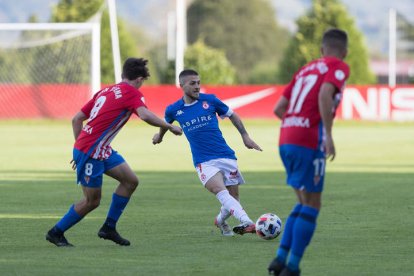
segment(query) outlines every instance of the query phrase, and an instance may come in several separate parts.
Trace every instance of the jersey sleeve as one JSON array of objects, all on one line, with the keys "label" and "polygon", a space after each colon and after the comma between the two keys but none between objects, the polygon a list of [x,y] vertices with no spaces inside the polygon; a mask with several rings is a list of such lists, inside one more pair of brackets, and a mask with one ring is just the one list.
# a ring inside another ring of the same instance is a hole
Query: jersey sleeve
[{"label": "jersey sleeve", "polygon": [[134,90],[136,91],[131,91],[132,96],[133,95],[130,101],[130,107],[134,113],[138,116],[137,112],[137,108],[141,107],[142,106],[147,108],[146,104],[145,103],[145,99],[143,95],[139,90]]},{"label": "jersey sleeve", "polygon": [[172,110],[172,106],[168,106],[165,111],[165,114],[164,119],[166,122],[171,124],[175,120],[173,116],[174,114]]},{"label": "jersey sleeve", "polygon": [[339,62],[341,63],[335,63],[331,65],[328,71],[325,76],[324,81],[325,82],[331,83],[340,91],[342,90],[345,84],[345,81],[348,79],[349,75],[349,67],[343,62]]},{"label": "jersey sleeve", "polygon": [[94,97],[86,103],[81,109],[81,110],[89,119],[90,113],[95,103],[95,97]]},{"label": "jersey sleeve", "polygon": [[233,114],[233,110],[223,102],[214,95],[213,94],[212,101],[213,105],[215,106],[216,112],[221,118],[229,117]]}]

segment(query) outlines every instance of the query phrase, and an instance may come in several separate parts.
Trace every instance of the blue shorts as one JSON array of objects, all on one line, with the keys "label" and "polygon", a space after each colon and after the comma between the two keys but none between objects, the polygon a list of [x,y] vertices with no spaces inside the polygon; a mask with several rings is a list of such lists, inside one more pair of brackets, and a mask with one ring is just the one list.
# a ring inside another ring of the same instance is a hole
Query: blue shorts
[{"label": "blue shorts", "polygon": [[322,192],[324,183],[325,167],[325,156],[324,152],[294,145],[281,145],[279,148],[279,152],[287,174],[287,184],[298,190],[304,189],[308,192]]},{"label": "blue shorts", "polygon": [[125,162],[124,158],[114,150],[108,159],[102,160],[93,159],[86,154],[76,149],[73,149],[73,158],[77,166],[77,183],[82,185],[82,186],[94,188],[100,188],[102,185],[103,174],[107,171]]}]

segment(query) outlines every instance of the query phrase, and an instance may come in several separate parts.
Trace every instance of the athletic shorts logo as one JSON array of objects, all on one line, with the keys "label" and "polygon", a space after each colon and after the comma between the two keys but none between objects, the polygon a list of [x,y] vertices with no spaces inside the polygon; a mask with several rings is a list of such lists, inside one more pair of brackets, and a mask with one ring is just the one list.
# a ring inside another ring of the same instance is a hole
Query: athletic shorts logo
[{"label": "athletic shorts logo", "polygon": [[209,107],[208,103],[205,101],[204,101],[202,105],[204,109],[208,109]]},{"label": "athletic shorts logo", "polygon": [[237,170],[233,172],[230,172],[230,178],[237,178],[238,174],[238,170]]},{"label": "athletic shorts logo", "polygon": [[84,178],[87,184],[88,182],[89,184],[90,178],[89,176],[85,176]]},{"label": "athletic shorts logo", "polygon": [[201,181],[205,181],[206,177],[207,176],[203,173],[200,175]]}]

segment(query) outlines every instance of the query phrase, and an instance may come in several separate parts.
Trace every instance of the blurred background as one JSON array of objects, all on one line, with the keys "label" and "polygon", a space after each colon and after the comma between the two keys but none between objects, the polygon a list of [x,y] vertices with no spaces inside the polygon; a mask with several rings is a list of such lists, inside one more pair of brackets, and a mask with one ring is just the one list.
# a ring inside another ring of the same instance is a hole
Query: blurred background
[{"label": "blurred background", "polygon": [[[155,0],[148,1],[82,0],[0,0],[0,100],[6,102],[13,98],[34,98],[36,107],[42,109],[49,97],[71,94],[70,102],[77,106],[100,87],[120,80],[120,65],[128,56],[142,56],[150,61],[151,78],[145,84],[151,86],[175,85],[178,72],[185,67],[196,68],[201,75],[203,84],[213,86],[240,86],[253,85],[254,92],[272,84],[278,90],[288,83],[293,73],[301,66],[320,55],[320,40],[324,31],[331,27],[342,28],[348,32],[350,42],[347,62],[352,69],[348,85],[355,85],[361,99],[363,104],[374,97],[377,104],[383,103],[389,111],[373,110],[372,106],[362,107],[357,102],[349,109],[357,109],[358,113],[376,113],[380,116],[366,115],[374,119],[392,119],[393,107],[405,109],[407,115],[405,119],[414,119],[414,99],[412,86],[414,82],[414,23],[410,15],[414,14],[414,2],[410,0],[385,1],[381,0],[364,1],[350,0],[294,0],[290,1],[270,0]],[[98,44],[92,43],[97,36],[89,29],[77,25],[67,29],[46,24],[40,29],[32,24],[18,26],[14,23],[88,23],[99,27]],[[59,112],[63,107],[55,103],[56,111],[42,111],[35,116],[46,117],[59,117]],[[14,107],[13,115],[2,113],[0,117],[20,117],[19,107]],[[394,89],[406,89],[394,97]],[[48,90],[58,91],[51,95]]]}]

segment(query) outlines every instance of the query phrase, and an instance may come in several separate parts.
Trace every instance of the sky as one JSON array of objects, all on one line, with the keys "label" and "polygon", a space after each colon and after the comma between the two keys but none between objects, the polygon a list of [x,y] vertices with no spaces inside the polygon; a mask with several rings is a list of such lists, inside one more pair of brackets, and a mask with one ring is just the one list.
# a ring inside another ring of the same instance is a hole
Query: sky
[{"label": "sky", "polygon": [[[388,44],[388,13],[390,8],[394,8],[414,24],[414,0],[342,0],[342,2],[347,8],[350,14],[355,20],[357,26],[366,37],[366,42],[371,51],[375,51],[383,54],[387,54]],[[174,10],[175,4],[175,0],[117,0],[117,15],[142,26],[145,26],[153,34],[160,34],[165,37],[166,35],[166,20],[168,11]],[[41,22],[45,22],[49,19],[51,6],[59,1],[57,0],[0,0],[0,23],[5,23],[26,22],[29,15],[34,13],[38,15]],[[311,5],[312,0],[269,0],[275,9],[277,19],[279,24],[287,28],[292,31],[296,30],[295,21],[300,15],[301,17]]]}]

